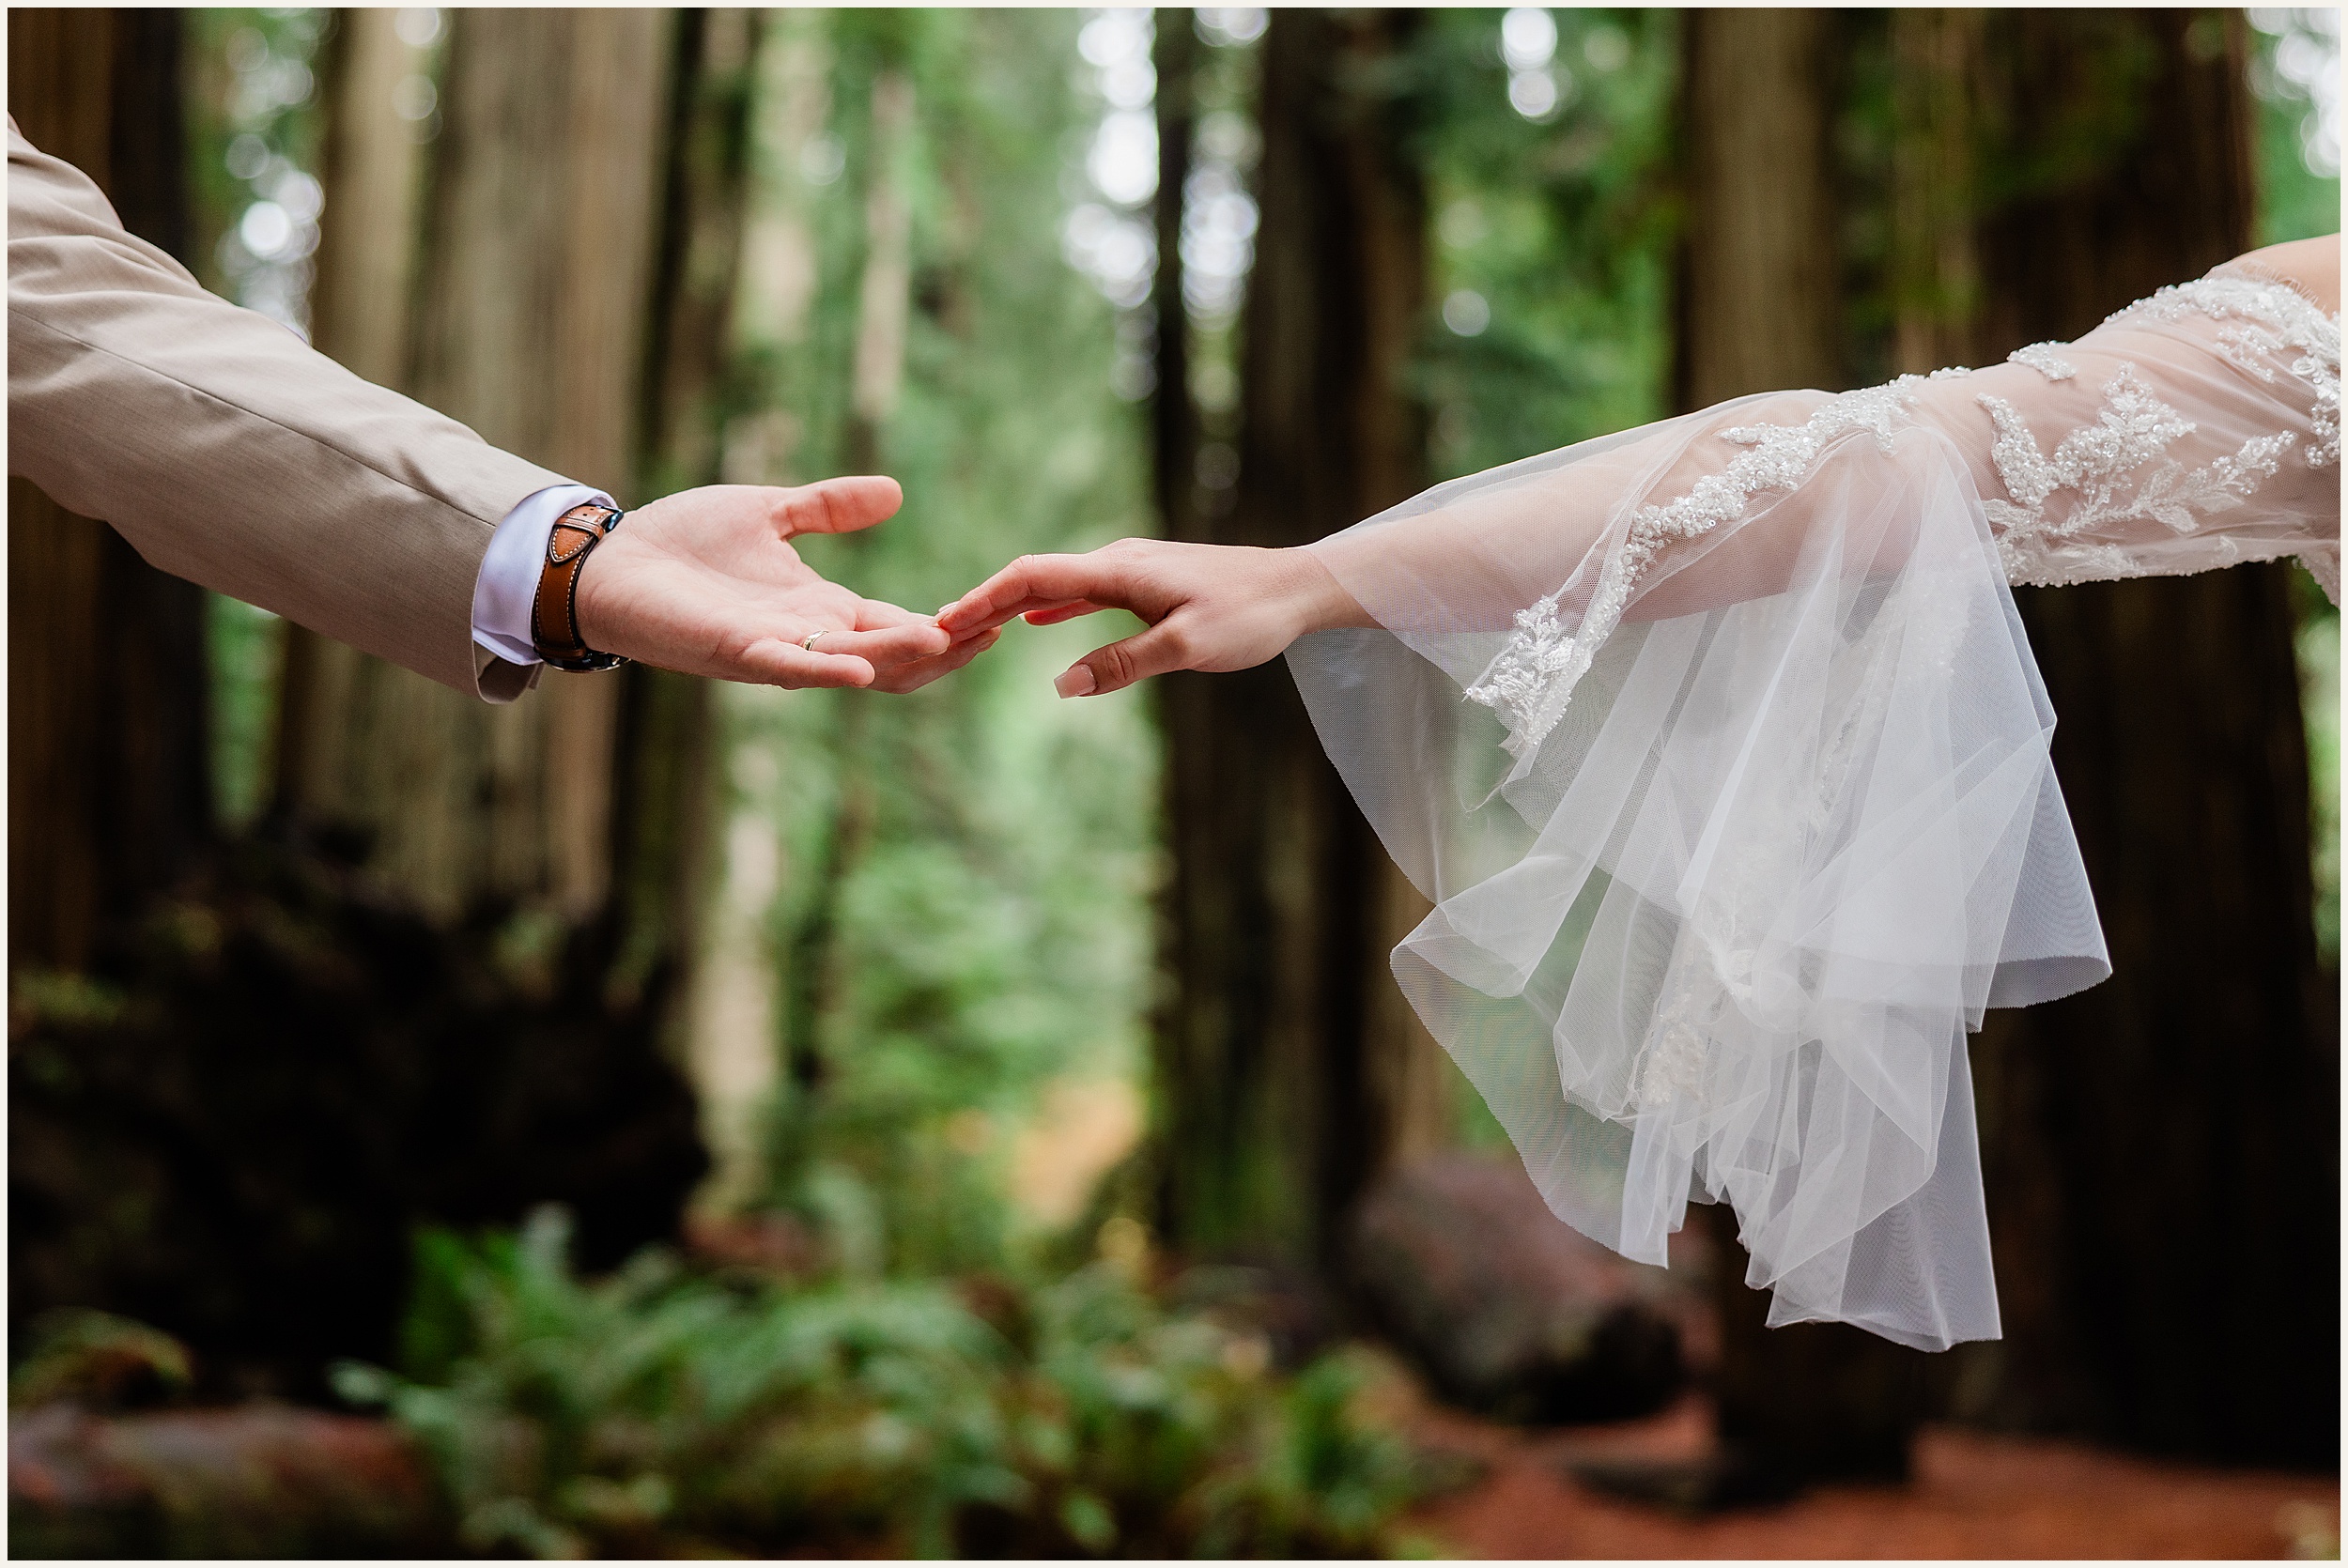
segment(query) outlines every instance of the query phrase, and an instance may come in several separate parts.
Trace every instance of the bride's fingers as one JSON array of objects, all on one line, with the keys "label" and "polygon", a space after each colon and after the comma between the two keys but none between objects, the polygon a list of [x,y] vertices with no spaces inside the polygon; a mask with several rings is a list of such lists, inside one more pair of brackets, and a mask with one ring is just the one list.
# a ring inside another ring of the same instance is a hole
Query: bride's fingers
[{"label": "bride's fingers", "polygon": [[1095,555],[1034,555],[1017,560],[939,613],[938,623],[959,636],[990,622],[997,623],[1029,608],[1051,607],[1080,601],[1131,608],[1145,591],[1135,573]]},{"label": "bride's fingers", "polygon": [[1035,562],[1043,558],[1027,556],[1013,561],[938,611],[937,623],[954,635],[966,635],[985,624],[998,624],[1010,616],[1012,607],[1032,595],[1027,577]]},{"label": "bride's fingers", "polygon": [[1107,694],[1154,676],[1192,667],[1195,653],[1191,639],[1175,616],[1127,639],[1104,646],[1085,656],[1055,681],[1055,690],[1063,698]]},{"label": "bride's fingers", "polygon": [[1028,624],[1038,626],[1056,624],[1089,614],[1098,613],[1108,607],[1087,601],[1080,600],[1071,604],[1053,606],[1025,610],[1022,614]]},{"label": "bride's fingers", "polygon": [[[1073,602],[1064,598],[1027,596],[992,603],[983,609],[950,615],[957,607],[950,607],[935,617],[935,623],[958,639],[997,628],[1014,620],[1041,615],[1064,620],[1058,612],[1067,608]],[[1078,599],[1074,604],[1085,605],[1087,609],[1099,608]]]}]

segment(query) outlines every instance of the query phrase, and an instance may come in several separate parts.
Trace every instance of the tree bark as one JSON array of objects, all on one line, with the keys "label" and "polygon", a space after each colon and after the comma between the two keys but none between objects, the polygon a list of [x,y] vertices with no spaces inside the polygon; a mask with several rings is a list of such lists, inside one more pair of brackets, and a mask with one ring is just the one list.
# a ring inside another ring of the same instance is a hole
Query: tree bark
[{"label": "tree bark", "polygon": [[1890,226],[1893,368],[1900,374],[1925,375],[1950,365],[1977,363],[1975,325],[1982,307],[1976,143],[1985,13],[1976,10],[1912,8],[1892,11],[1889,23],[1893,117]]},{"label": "tree bark", "polygon": [[[905,67],[892,59],[881,65],[870,83],[865,165],[863,258],[857,292],[857,321],[842,446],[842,460],[850,474],[882,470],[884,437],[902,391],[912,300],[912,207],[907,166],[918,127],[915,85]],[[836,699],[837,797],[814,894],[789,939],[782,1007],[787,1095],[778,1149],[778,1165],[787,1165],[804,1151],[803,1136],[826,1074],[827,1037],[849,988],[842,928],[842,903],[849,880],[867,853],[877,824],[877,802],[871,775],[870,708],[856,693]],[[871,548],[870,534],[855,533],[840,540],[840,553],[853,562]]]},{"label": "tree bark", "polygon": [[[402,328],[368,330],[341,312],[362,280],[329,276],[330,331],[337,347],[406,339],[397,385],[507,449],[633,502],[664,168],[670,76],[672,24],[667,14],[635,10],[453,11],[442,95],[442,131],[430,151],[413,314]],[[298,820],[335,826],[363,844],[369,869],[445,918],[485,901],[512,902],[577,925],[605,911],[612,892],[614,779],[624,681],[550,673],[519,703],[494,708],[379,662],[333,654],[321,679],[298,667],[286,707],[283,807]],[[368,149],[399,132],[363,103],[334,118],[344,143],[330,163],[373,166]],[[342,209],[397,252],[397,200],[378,192]],[[352,240],[326,253],[328,262],[378,254],[376,243]]]},{"label": "tree bark", "polygon": [[[2339,1458],[2338,997],[2321,972],[2313,934],[2305,737],[2294,653],[2288,563],[2016,594],[2060,722],[2053,753],[2112,954],[2114,977],[2090,992],[2026,1011],[1995,1011],[1974,1047],[2006,1341],[1974,1353],[1966,1384],[1971,1414],[2013,1423],[2071,1427],[2126,1444],[2217,1460],[2330,1466]],[[1970,326],[1975,363],[2033,341],[2070,339],[2155,287],[2196,276],[2251,244],[2253,199],[2242,23],[2238,12],[1991,12],[1970,67],[1984,118],[2000,131],[1980,155],[2004,176],[2056,167],[1977,224],[1985,308]]]},{"label": "tree bark", "polygon": [[742,8],[681,11],[665,185],[666,204],[655,291],[654,331],[642,419],[647,469],[660,492],[715,482],[719,470],[718,441],[729,388],[730,335],[743,247],[755,65],[763,46],[761,13]]},{"label": "tree bark", "polygon": [[1152,489],[1161,530],[1171,540],[1202,538],[1195,502],[1201,424],[1190,390],[1191,359],[1181,241],[1197,123],[1197,75],[1201,66],[1194,9],[1168,8],[1155,11],[1152,54],[1157,87],[1154,108],[1158,132],[1159,177],[1152,216],[1158,254],[1151,299],[1156,327],[1155,354],[1156,386],[1151,399]]},{"label": "tree bark", "polygon": [[[1686,19],[1682,123],[1688,211],[1676,348],[1679,406],[1692,409],[1748,393],[1795,387],[1839,389],[1846,383],[1834,167],[1828,138],[1840,39],[1831,14],[1814,10],[1691,10]],[[1842,1324],[1767,1328],[1768,1295],[1744,1286],[1733,1211],[1719,1205],[1705,1212],[1722,1258],[1717,1284],[1722,1339],[1716,1388],[1719,1434],[1737,1471],[1728,1483],[1775,1490],[1836,1477],[1904,1477],[1913,1432],[1923,1412],[1923,1356]]]},{"label": "tree bark", "polygon": [[[394,91],[402,78],[425,71],[429,56],[398,38],[395,10],[349,7],[341,11],[319,65],[325,124],[321,175],[329,204],[322,218],[311,300],[312,345],[367,380],[392,387],[407,386],[420,209],[428,151],[395,108]],[[356,650],[298,625],[286,625],[272,798],[277,813],[313,820],[355,815],[343,786],[362,764],[351,753],[364,730],[348,720],[354,699],[372,693],[384,678],[381,668]]]},{"label": "tree bark", "polygon": [[1685,18],[1682,125],[1687,209],[1676,367],[1681,407],[1699,409],[1735,396],[1800,386],[1838,390],[1844,385],[1843,329],[1829,128],[1834,19],[1820,9],[1692,9]]},{"label": "tree bark", "polygon": [[[403,831],[432,855],[377,855],[369,876],[263,842],[214,856],[176,920],[145,925],[116,1009],[27,1006],[11,1064],[11,1205],[25,1266],[11,1273],[11,1322],[63,1301],[125,1312],[187,1336],[215,1385],[322,1396],[317,1379],[334,1356],[388,1356],[417,1223],[509,1223],[544,1200],[575,1209],[583,1266],[607,1268],[647,1241],[673,1237],[685,1197],[705,1169],[687,1088],[670,1059],[699,893],[709,742],[702,684],[635,669],[577,689],[594,703],[582,720],[557,690],[500,712],[354,654],[341,699],[312,699],[289,788],[400,850]],[[677,429],[702,418],[715,342],[698,324],[723,315],[729,257],[705,271],[663,231],[722,232],[737,187],[740,96],[701,91],[748,51],[742,12],[666,16],[607,12],[468,12],[456,18],[434,201],[437,243],[418,269],[424,310],[387,329],[344,310],[398,308],[334,269],[369,248],[360,229],[330,240],[319,325],[337,345],[400,344],[396,376],[499,440],[626,498],[638,466],[688,475],[694,452]],[[346,177],[326,215],[398,230],[404,208]],[[640,450],[646,404],[664,408],[659,466]],[[579,103],[548,102],[548,83],[567,84]]]},{"label": "tree bark", "polygon": [[[732,311],[741,251],[749,163],[750,85],[762,31],[759,12],[732,7],[678,12],[660,252],[653,296],[653,342],[643,380],[643,467],[663,492],[718,482]],[[616,909],[621,927],[614,991],[626,996],[642,991],[665,969],[668,982],[681,981],[695,954],[708,882],[717,732],[712,683],[701,678],[633,665],[623,672],[617,745],[619,798],[612,817]],[[666,1043],[673,1059],[685,1060],[687,1015],[680,1007],[668,1016]]]},{"label": "tree bark", "polygon": [[[481,13],[453,17],[440,142],[424,149],[391,108],[391,85],[423,62],[391,32],[390,12],[348,12],[330,70],[329,192],[317,312],[320,346],[369,377],[404,387],[513,450],[629,501],[640,473],[659,492],[712,482],[747,170],[749,85],[758,23],[749,10]],[[676,981],[690,954],[705,873],[712,719],[706,682],[635,666],[611,678],[545,675],[539,692],[495,710],[327,640],[303,635],[290,650],[281,732],[280,811],[365,845],[370,869],[444,919],[487,899],[543,910],[572,926],[612,921],[607,992],[623,1007]],[[572,126],[558,113],[517,131],[549,60],[593,113]]]},{"label": "tree bark", "polygon": [[397,384],[405,379],[416,259],[416,224],[428,153],[415,124],[402,118],[395,108],[400,82],[427,69],[430,56],[399,38],[394,10],[356,7],[340,12],[320,61],[321,100],[327,120],[321,177],[330,203],[319,238],[310,311],[314,344],[356,374],[379,384]]},{"label": "tree bark", "polygon": [[[1164,959],[1178,986],[1157,1027],[1161,1223],[1181,1249],[1331,1272],[1353,1202],[1402,1148],[1430,1141],[1424,1116],[1435,1049],[1403,1006],[1374,1000],[1394,988],[1383,960],[1406,899],[1391,888],[1399,879],[1320,749],[1286,669],[1271,666],[1236,675],[1168,677],[1160,699],[1168,742],[1167,820],[1174,867],[1163,911]],[[1259,233],[1246,314],[1238,504],[1218,518],[1170,507],[1168,531],[1222,544],[1293,546],[1337,530],[1411,496],[1425,483],[1423,419],[1401,382],[1420,326],[1426,284],[1424,190],[1403,148],[1398,103],[1373,88],[1415,23],[1407,12],[1274,11],[1261,47]],[[1158,488],[1162,498],[1187,492],[1195,423],[1161,407]],[[1160,350],[1183,343],[1178,273],[1159,292]],[[1184,396],[1179,371],[1160,374],[1161,398]]]},{"label": "tree bark", "polygon": [[[2115,977],[2078,996],[2028,1010],[1992,1012],[1971,1047],[2005,1339],[1912,1372],[1909,1354],[1811,1328],[1762,1331],[1756,1297],[1733,1287],[1724,1335],[1723,1436],[1800,1456],[1810,1476],[1887,1460],[1924,1398],[1945,1396],[1959,1415],[2217,1459],[2327,1465],[2337,1462],[2337,1015],[2316,968],[2307,842],[2307,771],[2284,565],[2256,565],[2190,577],[2016,592],[2060,722],[2053,753],[2114,957]],[[1891,18],[1893,125],[1890,224],[1894,364],[1904,373],[1995,361],[2026,343],[2078,337],[2116,308],[2247,249],[2252,204],[2239,18],[2192,12],[1917,10]],[[2212,1082],[2260,1085],[2254,1106],[2209,1092]],[[1791,370],[1707,392],[1749,391],[1802,379]],[[1702,95],[1691,90],[1691,130],[1701,146]]]},{"label": "tree bark", "polygon": [[[9,965],[83,969],[100,938],[178,877],[211,833],[204,598],[200,589],[155,571],[104,524],[68,513],[24,480],[8,481],[9,627]],[[104,190],[130,231],[187,260],[185,161],[179,108],[180,19],[177,11],[25,9],[9,12],[9,108],[28,140],[82,169]]]}]

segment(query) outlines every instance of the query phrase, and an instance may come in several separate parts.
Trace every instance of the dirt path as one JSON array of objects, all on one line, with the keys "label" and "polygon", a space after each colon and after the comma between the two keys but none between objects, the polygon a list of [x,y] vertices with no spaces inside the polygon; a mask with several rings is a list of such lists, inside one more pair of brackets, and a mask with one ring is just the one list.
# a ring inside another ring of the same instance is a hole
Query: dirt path
[{"label": "dirt path", "polygon": [[2340,1510],[2337,1478],[2198,1468],[2118,1454],[2074,1443],[1995,1436],[1951,1428],[1929,1429],[1919,1441],[1916,1480],[1908,1487],[1824,1487],[1784,1505],[1695,1518],[1605,1496],[1573,1480],[1566,1468],[1576,1459],[1691,1458],[1705,1451],[1709,1411],[1692,1399],[1652,1421],[1566,1434],[1523,1435],[1429,1408],[1414,1421],[1427,1442],[1475,1455],[1490,1468],[1480,1483],[1425,1508],[1415,1523],[1449,1549],[1483,1558],[1769,1559],[1811,1558],[2223,1559],[2338,1556]]}]

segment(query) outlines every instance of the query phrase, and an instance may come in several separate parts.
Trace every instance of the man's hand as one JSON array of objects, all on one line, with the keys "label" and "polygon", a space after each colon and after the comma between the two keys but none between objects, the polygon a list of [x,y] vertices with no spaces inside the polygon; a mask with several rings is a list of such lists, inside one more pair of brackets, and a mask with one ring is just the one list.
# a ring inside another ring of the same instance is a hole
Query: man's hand
[{"label": "man's hand", "polygon": [[883,477],[836,478],[799,487],[715,485],[675,493],[633,511],[588,557],[578,583],[578,623],[590,647],[687,673],[788,687],[847,686],[907,692],[965,664],[996,639],[992,632],[954,639],[927,618],[828,582],[805,564],[788,541],[797,534],[849,532],[879,523],[897,512],[903,494],[896,481]]},{"label": "man's hand", "polygon": [[1111,693],[1148,677],[1178,669],[1230,671],[1264,663],[1306,632],[1334,626],[1373,623],[1318,559],[1305,550],[1233,547],[1131,539],[1086,554],[1023,557],[939,613],[937,623],[955,638],[957,649],[1019,616],[1041,626],[1112,607],[1130,610],[1151,624],[1147,631],[1093,651],[1054,683],[1062,698]]}]

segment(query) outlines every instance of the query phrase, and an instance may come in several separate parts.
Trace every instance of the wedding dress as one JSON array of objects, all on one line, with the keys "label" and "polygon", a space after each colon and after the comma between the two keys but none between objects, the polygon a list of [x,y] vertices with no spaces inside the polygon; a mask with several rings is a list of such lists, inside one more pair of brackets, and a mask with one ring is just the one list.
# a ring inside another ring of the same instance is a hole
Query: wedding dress
[{"label": "wedding dress", "polygon": [[1691,1199],[1733,1205],[1753,1286],[1772,1289],[1771,1323],[1839,1319],[1926,1349],[2000,1332],[1964,1038],[1989,1007],[2030,1005],[2095,984],[2110,967],[2047,749],[2054,718],[2008,591],[2295,556],[2339,598],[2340,324],[2289,284],[2239,262],[2130,306],[2073,345],[2034,345],[1993,369],[1945,371],[1836,396],[1806,391],[1747,398],[1447,484],[1311,547],[1382,629],[1317,633],[1289,653],[1320,737],[1389,851],[1435,909],[1394,952],[1394,971],[1415,1008],[1485,1097],[1556,1214],[1630,1257],[1659,1264]]}]

